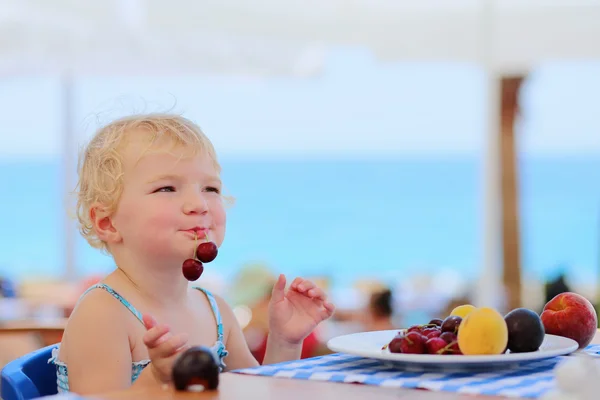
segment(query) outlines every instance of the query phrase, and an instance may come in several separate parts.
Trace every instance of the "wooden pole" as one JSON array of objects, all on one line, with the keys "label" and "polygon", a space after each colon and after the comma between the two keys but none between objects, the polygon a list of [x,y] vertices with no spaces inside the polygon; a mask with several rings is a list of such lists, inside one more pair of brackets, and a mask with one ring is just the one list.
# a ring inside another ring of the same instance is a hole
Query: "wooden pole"
[{"label": "wooden pole", "polygon": [[525,76],[517,76],[513,77],[501,77],[500,141],[500,159],[502,218],[503,260],[503,282],[507,297],[506,307],[511,310],[522,306],[521,293],[521,264],[519,207],[517,143],[515,136],[515,124],[519,115],[519,92]]},{"label": "wooden pole", "polygon": [[499,142],[500,132],[500,120],[499,116],[501,93],[499,76],[495,62],[495,7],[494,0],[485,0],[480,2],[481,10],[480,26],[481,30],[479,37],[480,45],[481,64],[485,72],[486,99],[485,118],[487,122],[484,133],[484,143],[482,159],[482,199],[483,203],[482,226],[482,258],[479,270],[478,282],[474,286],[472,303],[480,307],[486,306],[498,309],[504,308],[505,298],[502,280],[501,215]]}]

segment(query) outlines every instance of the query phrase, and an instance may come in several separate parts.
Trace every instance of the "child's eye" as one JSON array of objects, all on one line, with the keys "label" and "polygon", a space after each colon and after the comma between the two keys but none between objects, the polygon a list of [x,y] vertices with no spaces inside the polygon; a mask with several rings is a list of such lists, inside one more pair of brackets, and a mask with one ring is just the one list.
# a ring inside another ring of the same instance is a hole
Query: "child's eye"
[{"label": "child's eye", "polygon": [[206,186],[205,191],[210,192],[216,193],[218,194],[220,193],[220,189],[215,187],[207,187]]},{"label": "child's eye", "polygon": [[154,193],[161,192],[174,192],[175,190],[176,189],[172,186],[164,186],[166,187],[162,187],[154,191]]}]

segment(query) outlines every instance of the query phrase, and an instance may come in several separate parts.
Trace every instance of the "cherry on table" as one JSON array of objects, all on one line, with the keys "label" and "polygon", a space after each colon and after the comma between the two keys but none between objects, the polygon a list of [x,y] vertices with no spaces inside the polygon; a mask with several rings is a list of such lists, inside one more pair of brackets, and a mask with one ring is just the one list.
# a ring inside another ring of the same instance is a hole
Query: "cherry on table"
[{"label": "cherry on table", "polygon": [[209,348],[202,346],[196,346],[188,349],[184,352],[175,360],[172,371],[172,379],[174,386],[177,391],[182,391],[189,390],[197,385],[201,386],[203,390],[216,390],[219,384],[219,368],[214,356]]}]

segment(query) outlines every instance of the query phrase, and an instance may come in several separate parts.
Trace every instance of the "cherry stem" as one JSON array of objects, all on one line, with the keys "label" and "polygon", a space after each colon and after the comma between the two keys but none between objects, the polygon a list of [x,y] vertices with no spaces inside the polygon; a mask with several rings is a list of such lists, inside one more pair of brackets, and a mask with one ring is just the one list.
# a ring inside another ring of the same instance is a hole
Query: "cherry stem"
[{"label": "cherry stem", "polygon": [[209,238],[208,234],[209,233],[205,232],[206,240],[208,243],[210,241]]},{"label": "cherry stem", "polygon": [[435,353],[440,354],[441,354],[446,351],[451,349],[452,346],[458,342],[456,341],[452,341],[452,342],[448,344],[443,348],[439,350]]},{"label": "cherry stem", "polygon": [[194,232],[194,243],[193,254],[192,258],[194,259],[198,258],[196,256],[197,247],[197,244],[198,236],[196,232]]}]

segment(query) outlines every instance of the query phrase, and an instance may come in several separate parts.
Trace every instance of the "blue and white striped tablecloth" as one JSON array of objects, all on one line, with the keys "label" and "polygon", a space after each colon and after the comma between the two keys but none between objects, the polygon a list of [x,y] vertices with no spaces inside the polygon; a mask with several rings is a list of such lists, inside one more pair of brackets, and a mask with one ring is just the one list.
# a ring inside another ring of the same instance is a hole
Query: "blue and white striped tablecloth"
[{"label": "blue and white striped tablecloth", "polygon": [[[468,394],[474,394],[528,398],[538,398],[555,386],[553,370],[557,363],[568,356],[558,357],[526,363],[511,369],[488,372],[467,372],[461,373],[437,372],[413,372],[400,370],[378,360],[337,353],[320,357],[236,370],[235,373],[284,378],[367,384],[385,387],[419,388],[435,391],[444,391]],[[592,354],[600,354],[600,345],[590,345],[584,350]]]}]

